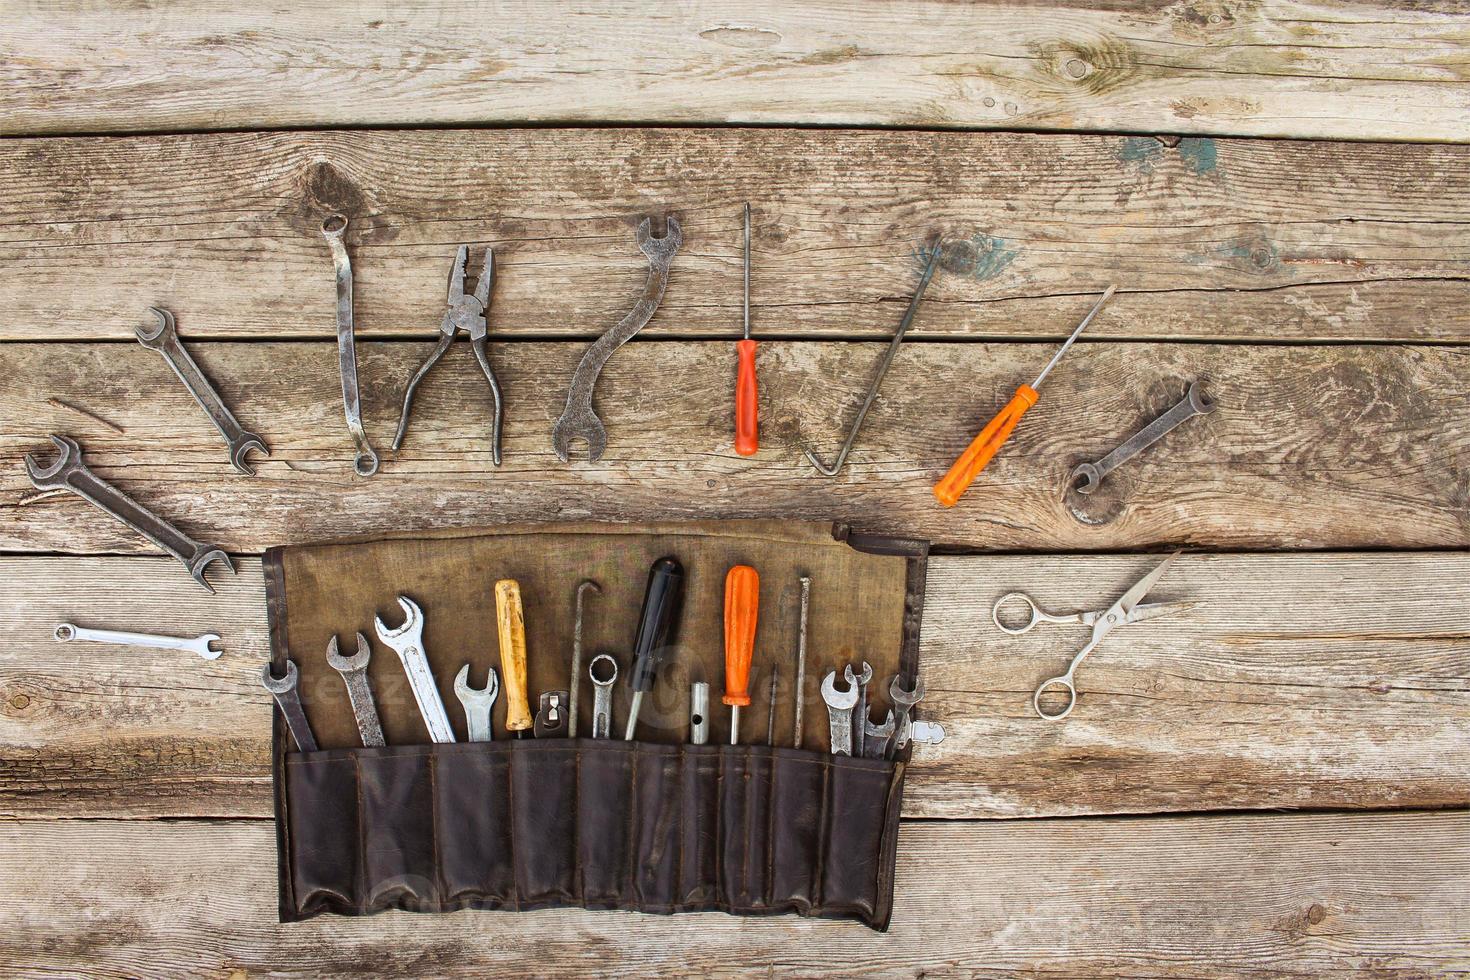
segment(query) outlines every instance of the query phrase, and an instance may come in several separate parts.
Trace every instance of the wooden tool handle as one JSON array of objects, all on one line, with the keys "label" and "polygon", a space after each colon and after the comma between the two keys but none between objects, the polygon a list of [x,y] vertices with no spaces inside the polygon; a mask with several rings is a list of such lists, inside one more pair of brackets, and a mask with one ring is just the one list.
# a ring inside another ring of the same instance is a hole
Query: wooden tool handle
[{"label": "wooden tool handle", "polygon": [[506,728],[510,731],[521,731],[531,728],[533,723],[527,696],[527,658],[523,606],[518,582],[513,579],[501,579],[495,584],[495,595],[502,679],[507,701]]},{"label": "wooden tool handle", "polygon": [[751,702],[748,685],[758,613],[759,578],[755,568],[745,565],[735,565],[728,571],[725,586],[724,628],[726,689],[722,699],[724,704],[734,706],[748,706]]},{"label": "wooden tool handle", "polygon": [[1007,439],[1025,412],[1037,403],[1038,393],[1031,385],[1022,384],[1007,404],[981,431],[933,489],[934,496],[944,506],[953,507]]}]

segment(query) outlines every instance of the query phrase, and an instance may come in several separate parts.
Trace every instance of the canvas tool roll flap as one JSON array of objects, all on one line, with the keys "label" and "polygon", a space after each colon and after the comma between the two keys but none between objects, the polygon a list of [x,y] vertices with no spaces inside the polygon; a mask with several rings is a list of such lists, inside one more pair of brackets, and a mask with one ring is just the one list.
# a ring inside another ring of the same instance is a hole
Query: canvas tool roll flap
[{"label": "canvas tool roll flap", "polygon": [[[527,909],[567,905],[663,912],[717,910],[750,915],[787,913],[853,919],[884,930],[891,914],[894,862],[906,753],[891,761],[831,756],[821,678],[830,670],[865,661],[873,667],[872,718],[881,720],[889,708],[888,678],[916,674],[927,543],[854,534],[842,525],[769,521],[724,521],[644,525],[558,524],[431,532],[369,540],[270,550],[265,563],[272,654],[278,676],[288,656],[297,665],[301,699],[320,750],[300,754],[277,716],[274,759],[281,920],[386,910]],[[513,739],[505,730],[505,692],[494,706],[493,741],[470,743],[452,681],[465,663],[476,688],[500,665],[493,587],[502,577],[518,579],[524,602],[532,711],[538,692],[568,689],[574,598],[579,581],[593,579],[603,591],[586,595],[578,738]],[[630,652],[650,563],[669,554],[686,568],[685,599],[676,642],[641,710],[636,742],[619,739],[629,706]],[[720,702],[724,677],[722,614],[724,574],[734,564],[752,565],[760,574],[760,605],[750,689],[753,704],[741,712],[741,745],[729,746],[729,709]],[[374,634],[375,615],[392,627],[403,620],[397,596],[411,597],[424,611],[424,645],[457,741],[431,745],[400,661]],[[330,637],[354,653],[358,631],[371,640],[369,674],[387,746],[363,749],[342,678],[325,660]],[[606,652],[617,660],[612,739],[591,740],[592,687],[584,674],[593,656]],[[793,748],[797,639],[801,575],[811,579],[802,748]],[[710,745],[689,745],[689,685],[695,679],[711,685]],[[766,745],[768,686],[773,666],[778,672],[774,746]]]}]

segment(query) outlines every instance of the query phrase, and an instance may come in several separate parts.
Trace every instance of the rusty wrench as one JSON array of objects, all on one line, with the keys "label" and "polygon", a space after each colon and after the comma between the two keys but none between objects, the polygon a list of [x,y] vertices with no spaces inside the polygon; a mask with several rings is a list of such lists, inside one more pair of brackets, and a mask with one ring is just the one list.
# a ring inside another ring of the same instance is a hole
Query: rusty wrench
[{"label": "rusty wrench", "polygon": [[82,461],[82,452],[78,442],[66,436],[52,435],[50,439],[59,451],[58,459],[46,466],[41,466],[33,454],[25,454],[25,464],[32,484],[39,490],[67,489],[126,524],[181,561],[195,580],[212,595],[215,591],[205,578],[205,570],[215,560],[223,561],[233,574],[235,569],[230,558],[222,549],[195,541],[90,471]]},{"label": "rusty wrench", "polygon": [[160,354],[227,441],[231,464],[244,475],[256,475],[245,458],[250,450],[257,450],[269,457],[269,449],[259,436],[243,428],[179,339],[173,315],[168,310],[150,307],[159,322],[157,328],[151,331],[145,327],[135,327],[135,334],[141,345]]},{"label": "rusty wrench", "polygon": [[607,430],[593,407],[593,395],[597,381],[605,364],[615,351],[640,331],[649,321],[658,307],[667,284],[670,265],[682,242],[682,234],[677,217],[668,215],[666,234],[660,238],[651,237],[651,220],[646,217],[639,222],[636,233],[637,244],[649,261],[649,271],[643,293],[632,310],[618,324],[607,331],[586,350],[573,375],[564,411],[553,428],[552,445],[559,459],[567,463],[572,440],[583,440],[587,444],[589,461],[599,460],[607,445]]},{"label": "rusty wrench", "polygon": [[853,728],[853,754],[858,757],[865,756],[865,741],[869,718],[868,686],[873,677],[873,668],[864,660],[861,673],[856,674],[859,687],[859,700],[855,710],[855,722]]},{"label": "rusty wrench", "polygon": [[331,250],[334,264],[337,301],[336,311],[340,369],[344,407],[347,425],[356,446],[353,470],[360,476],[371,476],[378,470],[379,459],[369,442],[362,421],[355,344],[353,304],[353,283],[351,263],[343,239],[349,221],[342,215],[332,215],[324,219],[321,230]]},{"label": "rusty wrench", "polygon": [[369,747],[386,745],[367,675],[367,668],[371,654],[369,642],[362,632],[358,632],[356,636],[358,647],[357,653],[349,659],[339,653],[337,637],[332,635],[328,643],[326,657],[328,664],[342,675],[363,746]]},{"label": "rusty wrench", "polygon": [[890,699],[898,709],[897,730],[890,745],[890,757],[907,746],[912,736],[912,708],[925,696],[925,686],[921,677],[916,677],[914,688],[908,691],[903,690],[900,676],[895,675],[890,682]]},{"label": "rusty wrench", "polygon": [[1211,414],[1216,408],[1216,402],[1208,396],[1199,382],[1193,381],[1183,399],[1100,460],[1079,464],[1071,473],[1070,484],[1078,493],[1091,494],[1109,473],[1158,441],[1180,424],[1197,415]]},{"label": "rusty wrench", "polygon": [[300,752],[316,752],[318,747],[301,703],[298,688],[298,673],[293,661],[287,660],[285,676],[279,679],[272,676],[270,662],[264,664],[261,674],[261,683],[272,695],[281,711],[290,732]]},{"label": "rusty wrench", "polygon": [[858,701],[858,687],[852,667],[848,665],[844,669],[844,678],[849,686],[847,691],[839,692],[835,686],[836,670],[831,671],[825,676],[820,691],[829,711],[830,754],[851,756],[853,744],[852,726],[853,720],[853,709]]}]

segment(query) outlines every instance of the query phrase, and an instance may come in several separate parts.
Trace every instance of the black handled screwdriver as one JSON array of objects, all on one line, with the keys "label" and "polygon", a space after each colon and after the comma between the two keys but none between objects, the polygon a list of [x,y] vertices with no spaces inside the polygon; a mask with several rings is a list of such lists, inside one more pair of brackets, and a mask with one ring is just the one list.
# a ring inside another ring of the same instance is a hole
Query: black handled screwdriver
[{"label": "black handled screwdriver", "polygon": [[676,639],[679,616],[682,608],[684,569],[678,560],[672,557],[663,557],[654,562],[650,569],[644,600],[634,646],[634,661],[629,683],[633,694],[624,739],[632,741],[644,694],[653,688],[658,670]]}]

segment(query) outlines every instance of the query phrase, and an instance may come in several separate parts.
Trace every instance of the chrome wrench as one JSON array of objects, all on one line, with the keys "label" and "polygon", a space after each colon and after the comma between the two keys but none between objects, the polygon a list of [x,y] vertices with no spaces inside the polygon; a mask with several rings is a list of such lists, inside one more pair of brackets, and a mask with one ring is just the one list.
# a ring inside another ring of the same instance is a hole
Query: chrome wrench
[{"label": "chrome wrench", "polygon": [[489,668],[486,687],[482,689],[471,688],[468,683],[470,664],[464,664],[456,677],[454,685],[455,694],[463,707],[467,723],[469,742],[483,742],[493,740],[492,710],[499,693],[499,678],[494,668]]},{"label": "chrome wrench", "polygon": [[573,440],[583,440],[587,444],[589,461],[598,461],[606,448],[607,434],[605,426],[593,407],[593,396],[596,383],[605,364],[615,351],[640,331],[649,321],[658,307],[667,284],[670,265],[682,242],[682,234],[677,217],[669,215],[666,233],[662,238],[651,237],[651,220],[646,217],[639,222],[636,233],[637,244],[649,261],[649,271],[643,293],[632,310],[620,322],[605,333],[586,350],[574,373],[563,414],[554,425],[552,436],[553,448],[562,462],[568,462],[570,445]]},{"label": "chrome wrench", "polygon": [[[592,731],[592,739],[605,739],[610,737],[612,721],[612,688],[618,675],[617,663],[610,655],[600,654],[591,661],[587,672],[595,688]],[[604,660],[611,666],[611,675],[605,678],[600,678],[597,673],[597,665]]]},{"label": "chrome wrench", "polygon": [[224,650],[211,647],[222,638],[218,634],[208,633],[192,638],[183,638],[141,633],[80,628],[70,623],[61,623],[54,629],[54,638],[58,641],[88,641],[171,650],[189,650],[208,660],[218,659]]},{"label": "chrome wrench", "polygon": [[220,395],[182,344],[177,334],[174,316],[168,311],[154,306],[151,310],[159,321],[157,328],[135,327],[135,334],[141,345],[160,354],[226,440],[232,465],[244,475],[256,475],[245,458],[251,450],[257,450],[269,457],[269,449],[259,436],[244,429],[226,405]]},{"label": "chrome wrench", "polygon": [[83,464],[80,445],[70,437],[53,435],[49,438],[59,451],[58,459],[43,468],[32,454],[26,454],[25,463],[31,483],[39,490],[65,489],[74,493],[126,524],[181,561],[194,579],[212,595],[215,591],[205,578],[205,571],[213,561],[223,561],[233,574],[235,569],[229,556],[220,548],[197,542],[95,475]]},{"label": "chrome wrench", "polygon": [[270,662],[264,664],[261,674],[262,685],[272,694],[287,724],[289,730],[300,752],[316,752],[318,747],[300,701],[298,686],[298,673],[293,661],[287,660],[285,676],[279,679],[272,676]]},{"label": "chrome wrench", "polygon": [[1213,413],[1217,405],[1205,392],[1200,382],[1196,381],[1191,383],[1185,397],[1174,406],[1097,462],[1079,464],[1071,473],[1070,484],[1078,493],[1091,494],[1108,474],[1162,438],[1176,427],[1194,416]]},{"label": "chrome wrench", "polygon": [[337,637],[332,635],[328,643],[326,657],[329,666],[339,672],[343,678],[363,746],[369,747],[386,745],[367,675],[367,669],[371,654],[370,643],[360,631],[356,636],[358,646],[356,654],[349,659],[339,653]]},{"label": "chrome wrench", "polygon": [[898,710],[897,729],[891,744],[892,750],[891,755],[904,749],[912,738],[912,708],[925,696],[925,688],[922,678],[916,678],[914,688],[908,691],[902,688],[900,676],[895,675],[890,682],[890,698]]},{"label": "chrome wrench", "polygon": [[407,597],[401,595],[396,598],[407,618],[397,629],[389,629],[379,617],[375,617],[375,628],[380,639],[398,654],[431,740],[437,743],[450,743],[455,741],[439,691],[425,654],[422,639],[424,618],[419,606]]},{"label": "chrome wrench", "polygon": [[835,687],[836,670],[830,671],[823,680],[821,687],[822,697],[828,708],[830,733],[830,753],[836,755],[851,756],[853,743],[852,731],[853,709],[857,703],[859,694],[855,675],[850,665],[844,667],[844,677],[848,685],[848,691],[840,692]]},{"label": "chrome wrench", "polygon": [[353,284],[351,263],[343,239],[349,221],[342,215],[331,215],[324,220],[321,229],[332,253],[335,271],[337,302],[336,310],[340,373],[346,422],[356,446],[353,470],[360,476],[371,476],[378,470],[379,459],[369,442],[362,421],[355,344],[353,305]]}]

